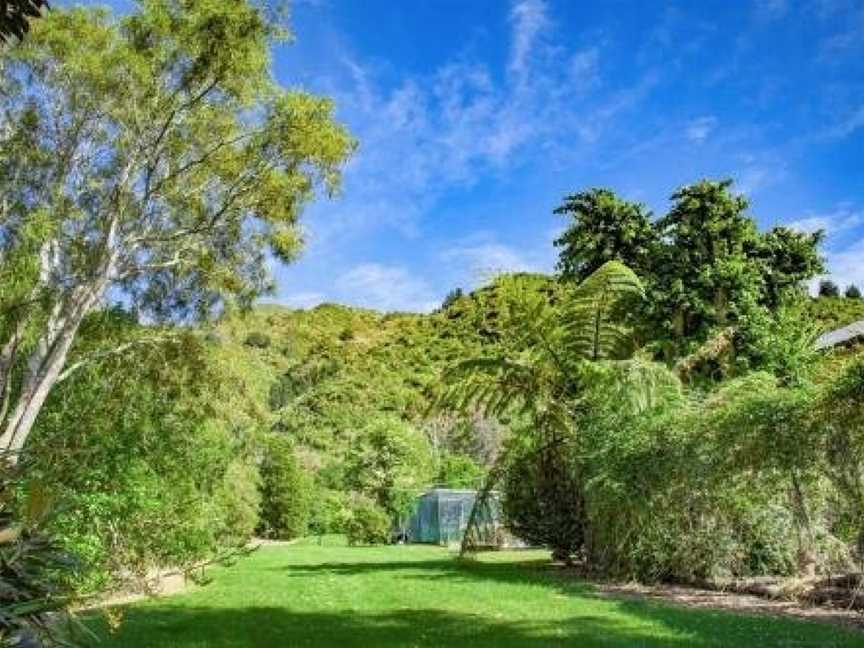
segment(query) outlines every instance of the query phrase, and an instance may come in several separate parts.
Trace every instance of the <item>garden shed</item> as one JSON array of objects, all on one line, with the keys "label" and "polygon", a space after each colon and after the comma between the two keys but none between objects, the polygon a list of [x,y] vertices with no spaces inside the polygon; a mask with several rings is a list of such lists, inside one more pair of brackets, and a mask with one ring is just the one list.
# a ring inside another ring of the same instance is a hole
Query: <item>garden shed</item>
[{"label": "garden shed", "polygon": [[[433,488],[419,497],[415,511],[408,523],[407,538],[410,542],[444,544],[461,541],[469,520],[477,495],[477,491],[439,488]],[[492,506],[485,516],[484,522],[491,522],[496,527],[500,516],[496,497]]]}]

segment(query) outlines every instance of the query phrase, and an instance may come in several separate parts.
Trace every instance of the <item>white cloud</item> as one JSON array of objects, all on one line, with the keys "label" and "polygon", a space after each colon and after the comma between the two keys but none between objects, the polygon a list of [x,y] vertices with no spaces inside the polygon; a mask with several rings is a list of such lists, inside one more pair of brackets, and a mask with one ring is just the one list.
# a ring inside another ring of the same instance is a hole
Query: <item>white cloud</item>
[{"label": "white cloud", "polygon": [[446,272],[453,280],[454,285],[460,285],[469,289],[485,283],[499,274],[517,272],[552,272],[555,259],[555,250],[551,242],[561,233],[561,228],[556,227],[545,232],[539,231],[534,239],[521,241],[518,246],[498,240],[493,233],[482,231],[475,232],[453,243],[440,253],[439,257]]},{"label": "white cloud", "polygon": [[510,60],[509,68],[512,73],[520,75],[525,73],[529,63],[529,59],[538,37],[550,24],[546,11],[546,6],[544,0],[520,0],[511,7],[511,21],[513,25],[513,42]]},{"label": "white cloud", "polygon": [[845,248],[827,253],[827,264],[831,279],[842,288],[854,284],[864,289],[864,238]]},{"label": "white cloud", "polygon": [[[830,138],[842,139],[851,135],[860,129],[864,127],[864,105],[863,105],[839,121],[835,126],[828,130],[827,135]],[[864,38],[864,32],[862,32],[862,38]]]},{"label": "white cloud", "polygon": [[446,263],[454,265],[457,272],[465,283],[475,284],[482,282],[502,273],[523,271],[532,272],[538,272],[543,270],[539,263],[534,259],[510,246],[496,242],[483,242],[456,246],[442,254],[442,260]]},{"label": "white cloud", "polygon": [[[841,233],[852,229],[864,222],[864,209],[857,209],[847,202],[837,206],[833,211],[826,213],[809,215],[788,223],[788,227],[804,232],[814,232],[818,230],[823,230],[829,235]],[[864,257],[860,262],[864,265]]]},{"label": "white cloud", "polygon": [[613,93],[592,93],[599,83],[603,50],[597,45],[575,50],[540,40],[551,26],[543,0],[521,0],[512,6],[508,73],[503,78],[487,65],[454,59],[425,75],[406,76],[393,85],[380,70],[359,60],[342,59],[347,80],[327,90],[335,99],[339,112],[361,144],[345,173],[341,201],[313,210],[309,239],[311,247],[334,243],[359,232],[389,228],[409,237],[421,235],[420,225],[444,193],[459,187],[470,187],[486,175],[508,171],[539,159],[547,162],[556,155],[576,159],[586,147],[596,145],[620,115],[634,108],[658,82],[658,77],[649,72]]},{"label": "white cloud", "polygon": [[336,279],[335,286],[341,302],[385,311],[402,310],[417,312],[428,312],[437,307],[440,303],[430,285],[423,279],[414,275],[405,268],[398,266],[392,266],[376,263],[365,263],[354,267]]},{"label": "white cloud", "polygon": [[713,116],[702,116],[689,122],[685,130],[685,133],[688,140],[697,144],[701,144],[708,138],[715,128],[717,124],[717,118]]}]

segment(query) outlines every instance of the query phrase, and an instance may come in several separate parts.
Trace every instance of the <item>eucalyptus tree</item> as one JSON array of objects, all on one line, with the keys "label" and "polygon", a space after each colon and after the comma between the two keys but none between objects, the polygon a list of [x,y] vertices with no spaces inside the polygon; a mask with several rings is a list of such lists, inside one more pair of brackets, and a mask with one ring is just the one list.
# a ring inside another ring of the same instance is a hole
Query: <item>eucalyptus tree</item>
[{"label": "eucalyptus tree", "polygon": [[113,295],[152,320],[199,318],[232,304],[247,304],[270,285],[267,269],[268,252],[289,261],[302,243],[297,221],[304,205],[320,191],[336,191],[341,168],[355,143],[345,129],[334,120],[330,100],[279,87],[271,73],[270,45],[288,34],[278,15],[250,2],[141,0],[135,13],[118,20],[102,9],[55,10],[35,24],[26,42],[5,52],[0,62],[0,250],[3,277],[0,287],[0,392],[3,396],[0,448],[20,451],[51,388],[68,374],[67,357],[83,318]]}]

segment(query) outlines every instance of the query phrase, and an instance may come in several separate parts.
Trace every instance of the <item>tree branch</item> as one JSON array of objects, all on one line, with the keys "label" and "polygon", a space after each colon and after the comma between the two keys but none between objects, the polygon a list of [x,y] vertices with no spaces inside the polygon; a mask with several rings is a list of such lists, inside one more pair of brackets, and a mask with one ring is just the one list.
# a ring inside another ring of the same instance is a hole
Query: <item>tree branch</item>
[{"label": "tree branch", "polygon": [[177,341],[178,335],[162,335],[138,339],[125,343],[113,348],[95,352],[73,363],[69,364],[57,378],[57,383],[62,382],[79,370],[87,366],[108,358],[122,354],[134,348],[142,346],[158,346],[165,343]]}]

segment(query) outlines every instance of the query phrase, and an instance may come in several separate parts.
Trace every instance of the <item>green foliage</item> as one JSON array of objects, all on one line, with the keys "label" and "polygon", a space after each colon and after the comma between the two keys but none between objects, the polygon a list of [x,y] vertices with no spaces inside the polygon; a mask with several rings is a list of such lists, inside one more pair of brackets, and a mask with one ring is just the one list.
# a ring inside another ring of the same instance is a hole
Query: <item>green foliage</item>
[{"label": "green foliage", "polygon": [[346,532],[348,522],[351,516],[350,503],[350,496],[345,491],[319,487],[314,490],[311,505],[309,528],[310,532],[315,535],[336,534],[341,534]]},{"label": "green foliage", "polygon": [[413,505],[416,497],[434,476],[429,471],[431,455],[424,438],[398,419],[383,417],[369,423],[367,427],[360,430],[346,463],[345,474],[346,485],[355,491],[364,494],[395,519],[408,513]]},{"label": "green foliage", "polygon": [[385,544],[390,541],[392,526],[392,519],[388,512],[370,500],[361,498],[353,505],[350,516],[345,525],[345,532],[350,545],[368,545]]},{"label": "green foliage", "polygon": [[72,576],[80,567],[79,561],[45,530],[52,516],[51,503],[40,488],[31,488],[22,502],[16,506],[14,499],[21,486],[21,466],[11,469],[3,456],[0,460],[0,574],[0,646],[18,646],[22,640],[38,641],[41,646],[67,646],[70,635],[80,629],[68,610],[75,600],[73,591],[69,584]]},{"label": "green foliage", "polygon": [[835,283],[829,279],[825,279],[819,282],[818,293],[820,297],[835,298],[840,296],[840,290],[836,283]]},{"label": "green foliage", "polygon": [[264,349],[269,347],[271,344],[271,340],[269,336],[261,332],[253,331],[246,336],[245,343],[247,346]]},{"label": "green foliage", "polygon": [[356,146],[351,136],[333,117],[333,105],[328,99],[282,88],[272,75],[271,47],[286,35],[278,14],[257,2],[142,0],[132,12],[116,19],[104,8],[57,8],[38,21],[26,41],[4,51],[0,81],[0,181],[4,193],[0,255],[4,262],[3,274],[24,271],[0,295],[0,305],[14,307],[14,316],[4,312],[0,324],[0,447],[16,452],[24,446],[48,395],[63,374],[69,350],[86,316],[99,308],[107,294],[121,294],[127,305],[157,321],[199,319],[221,311],[250,306],[254,299],[272,288],[266,263],[268,254],[289,262],[301,247],[299,219],[305,205],[317,195],[338,190],[341,167]]},{"label": "green foliage", "polygon": [[820,332],[827,332],[847,325],[860,320],[864,319],[864,300],[844,299],[837,297],[830,298],[821,297],[809,300],[806,307],[806,318],[816,323],[819,327]]},{"label": "green foliage", "polygon": [[263,534],[268,536],[286,540],[306,535],[309,525],[312,490],[312,483],[310,478],[297,461],[290,440],[271,434],[264,445],[264,457],[260,468],[262,484],[262,497],[261,520]]},{"label": "green foliage", "polygon": [[564,279],[583,281],[608,261],[616,260],[630,267],[640,274],[649,266],[651,255],[656,243],[656,237],[651,225],[651,214],[640,204],[628,202],[617,197],[612,191],[605,189],[594,189],[566,196],[562,205],[553,211],[557,214],[566,215],[572,222],[554,244],[561,249],[557,268]]},{"label": "green foliage", "polygon": [[467,489],[475,489],[479,487],[484,477],[484,469],[469,456],[458,453],[448,453],[438,461],[438,472],[434,483],[448,488]]},{"label": "green foliage", "polygon": [[504,518],[508,529],[518,537],[535,546],[547,546],[553,549],[553,559],[568,561],[581,552],[584,545],[587,521],[584,494],[584,484],[578,462],[574,461],[572,448],[564,442],[542,445],[536,439],[522,440],[518,447],[511,447],[507,455],[502,484]]},{"label": "green foliage", "polygon": [[825,457],[828,477],[836,487],[854,523],[855,537],[859,559],[864,560],[864,407],[864,361],[859,359],[851,362],[844,372],[830,385],[815,412],[823,435]]},{"label": "green foliage", "polygon": [[844,295],[847,299],[856,300],[862,300],[862,295],[861,291],[855,284],[851,284],[845,289]]},{"label": "green foliage", "polygon": [[446,310],[455,304],[458,300],[462,298],[464,294],[462,289],[457,287],[449,292],[445,297],[441,305],[440,310]]},{"label": "green foliage", "polygon": [[[100,589],[132,574],[141,575],[156,567],[181,567],[207,557],[224,545],[245,545],[257,523],[257,470],[253,464],[254,427],[240,418],[242,410],[225,397],[237,385],[192,331],[186,331],[169,343],[130,345],[128,355],[107,356],[99,365],[85,365],[60,385],[49,400],[28,447],[28,482],[42,484],[58,507],[49,529],[64,545],[80,556],[86,568],[75,585],[84,589]],[[100,345],[106,336],[125,344],[150,334],[120,314],[99,315],[90,319],[79,339],[79,346]],[[78,434],[70,435],[67,428],[74,419]]]},{"label": "green foliage", "polygon": [[572,216],[573,222],[556,244],[561,248],[558,266],[562,278],[583,280],[606,261],[619,260],[636,271],[646,288],[647,299],[630,312],[630,321],[638,321],[640,338],[669,363],[697,352],[701,346],[730,327],[741,334],[729,338],[732,353],[743,358],[725,364],[728,372],[759,365],[760,359],[748,356],[754,348],[738,344],[748,337],[762,334],[751,329],[770,319],[770,311],[782,305],[792,295],[801,294],[804,281],[825,271],[818,249],[823,237],[822,233],[804,234],[780,226],[764,233],[758,232],[754,220],[746,214],[748,203],[743,196],[731,193],[731,181],[704,181],[678,189],[671,197],[673,203],[669,213],[652,223],[642,206],[621,200],[608,190],[594,190],[572,195],[556,212]]}]

